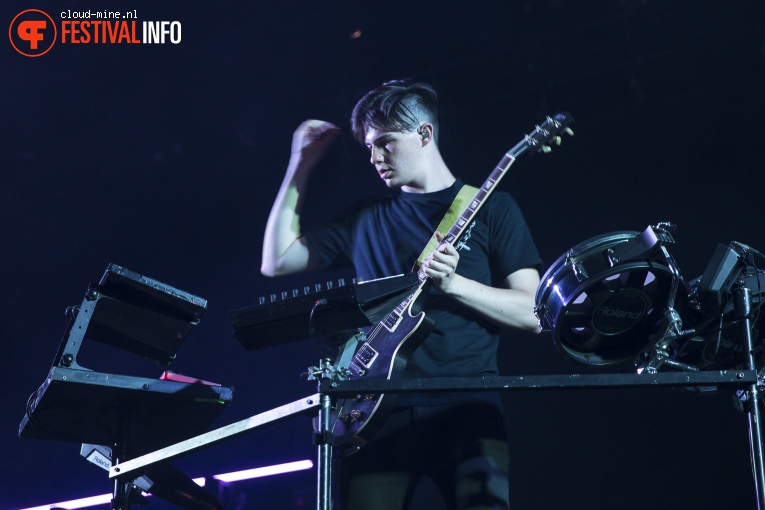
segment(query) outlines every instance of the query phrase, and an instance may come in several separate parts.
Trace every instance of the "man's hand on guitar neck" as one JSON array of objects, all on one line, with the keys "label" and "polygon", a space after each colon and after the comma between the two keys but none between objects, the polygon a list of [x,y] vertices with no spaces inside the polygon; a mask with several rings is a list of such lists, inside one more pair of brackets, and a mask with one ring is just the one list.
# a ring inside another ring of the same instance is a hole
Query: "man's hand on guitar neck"
[{"label": "man's hand on guitar neck", "polygon": [[452,285],[456,276],[455,272],[459,261],[459,252],[449,243],[443,243],[444,236],[440,232],[435,232],[435,236],[439,244],[432,254],[426,258],[422,265],[423,270],[432,281],[435,288],[444,293],[448,294],[449,287]]}]

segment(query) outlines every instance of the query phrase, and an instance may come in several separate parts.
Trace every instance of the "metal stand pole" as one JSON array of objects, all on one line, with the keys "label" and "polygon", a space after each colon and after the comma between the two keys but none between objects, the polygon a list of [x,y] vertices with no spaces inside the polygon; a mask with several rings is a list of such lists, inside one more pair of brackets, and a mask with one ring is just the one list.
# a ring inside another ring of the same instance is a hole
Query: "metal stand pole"
[{"label": "metal stand pole", "polygon": [[[318,417],[314,422],[314,441],[318,448],[317,491],[317,510],[332,510],[332,459],[333,455],[331,423],[330,415],[332,407],[332,397],[320,390],[319,397],[320,404]],[[336,371],[329,358],[325,358],[320,361],[319,367],[309,367],[309,380],[317,380],[321,389],[322,383],[333,384]]]},{"label": "metal stand pole", "polygon": [[[113,481],[113,489],[111,506],[111,510],[129,510],[130,506],[129,496],[130,494],[130,482],[118,478]],[[115,456],[116,461],[122,460],[119,457]]]},{"label": "metal stand pole", "polygon": [[329,436],[329,432],[331,405],[331,397],[327,395],[321,395],[321,407],[319,413],[319,432],[317,433],[318,443],[317,495],[317,510],[332,510],[332,455],[333,449]]},{"label": "metal stand pole", "polygon": [[[749,426],[751,457],[758,508],[760,510],[765,510],[765,453],[763,445],[762,423],[759,402],[759,381],[751,384],[747,392],[747,409]],[[747,369],[756,370],[753,341],[751,332],[752,326],[750,317],[751,309],[751,291],[742,284],[735,289],[735,314],[737,319],[741,321],[741,332],[747,355]]]},{"label": "metal stand pole", "polygon": [[[132,478],[127,478],[115,478],[113,482],[113,490],[111,506],[111,510],[130,510],[130,495],[132,487]],[[128,448],[127,447],[129,434],[128,431],[129,423],[128,419],[123,412],[116,426],[119,428],[118,435],[119,439],[114,444],[112,450],[112,460],[113,464],[118,464],[126,460]]]}]

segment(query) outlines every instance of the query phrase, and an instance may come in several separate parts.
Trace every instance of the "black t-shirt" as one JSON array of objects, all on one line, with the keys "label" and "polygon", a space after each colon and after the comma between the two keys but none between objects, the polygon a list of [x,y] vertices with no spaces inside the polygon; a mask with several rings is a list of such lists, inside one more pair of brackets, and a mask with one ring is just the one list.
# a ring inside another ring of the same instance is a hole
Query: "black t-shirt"
[{"label": "black t-shirt", "polygon": [[[322,225],[309,231],[305,236],[309,249],[319,260],[323,268],[350,262],[355,267],[357,279],[368,280],[410,272],[413,266],[463,184],[459,179],[451,187],[435,192],[422,194],[401,192],[393,197],[375,202],[340,222]],[[426,315],[436,321],[435,329],[411,356],[404,377],[436,377],[498,375],[496,356],[500,328],[432,289],[425,308]],[[500,286],[505,277],[522,268],[539,266],[541,261],[521,212],[516,203],[508,193],[494,192],[482,206],[456,246],[460,254],[457,273],[465,277],[487,285]],[[476,393],[458,396],[437,393],[428,396],[403,394],[397,400],[398,405],[421,404],[439,404],[457,400],[488,400],[496,402],[496,398]]]}]

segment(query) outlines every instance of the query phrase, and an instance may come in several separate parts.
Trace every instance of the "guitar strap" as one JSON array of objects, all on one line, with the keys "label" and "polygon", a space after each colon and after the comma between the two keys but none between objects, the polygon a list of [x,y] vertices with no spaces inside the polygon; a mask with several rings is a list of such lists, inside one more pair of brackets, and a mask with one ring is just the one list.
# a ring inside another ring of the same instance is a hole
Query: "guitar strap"
[{"label": "guitar strap", "polygon": [[[449,207],[444,217],[436,229],[437,232],[445,236],[454,224],[470,202],[474,199],[478,191],[478,188],[464,184]],[[421,254],[418,258],[415,266],[415,270],[419,269],[430,254],[438,247],[439,243],[434,233]]]}]

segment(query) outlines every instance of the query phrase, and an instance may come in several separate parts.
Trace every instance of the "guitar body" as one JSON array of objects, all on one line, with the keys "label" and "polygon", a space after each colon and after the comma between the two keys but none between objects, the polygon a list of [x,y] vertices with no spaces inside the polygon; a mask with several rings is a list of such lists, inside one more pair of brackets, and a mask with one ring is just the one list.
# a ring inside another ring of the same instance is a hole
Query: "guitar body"
[{"label": "guitar body", "polygon": [[[400,315],[392,313],[396,320],[394,328],[383,327],[387,319],[368,333],[367,339],[357,350],[347,369],[351,380],[366,377],[377,379],[396,379],[402,376],[411,353],[421,345],[433,329],[435,322],[422,312],[413,315],[412,311],[417,295],[422,291],[421,287],[408,301],[408,305]],[[339,449],[346,455],[354,454],[377,433],[395,404],[397,394],[368,394],[358,395],[352,399],[343,399],[338,401],[330,418],[333,428],[333,446]]]}]

